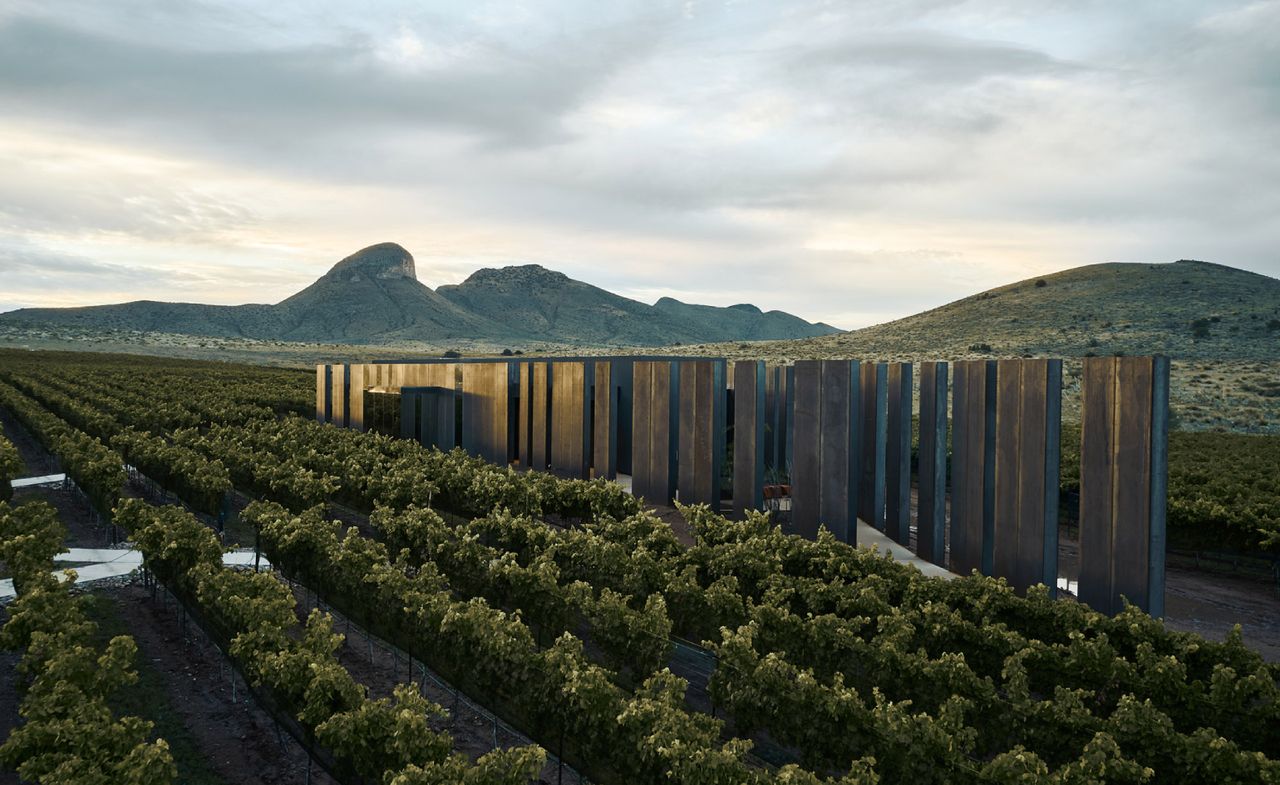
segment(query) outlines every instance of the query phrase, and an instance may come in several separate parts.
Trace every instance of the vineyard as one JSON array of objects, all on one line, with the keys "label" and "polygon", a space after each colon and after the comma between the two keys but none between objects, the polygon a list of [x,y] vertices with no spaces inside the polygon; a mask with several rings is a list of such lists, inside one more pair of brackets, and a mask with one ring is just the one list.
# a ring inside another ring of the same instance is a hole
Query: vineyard
[{"label": "vineyard", "polygon": [[[854,783],[1280,783],[1280,671],[1232,635],[1220,643],[1169,628],[1133,607],[1112,618],[1034,589],[1020,597],[1002,581],[976,575],[945,581],[825,535],[813,541],[787,535],[763,513],[735,522],[701,507],[684,507],[676,528],[615,484],[523,472],[409,441],[316,424],[311,373],[198,362],[0,352],[0,411],[59,462],[92,511],[104,541],[126,540],[141,553],[147,590],[173,599],[242,675],[257,702],[336,783],[509,785],[530,782],[846,785]],[[30,782],[178,782],[181,765],[149,720],[115,712],[111,696],[137,681],[135,640],[124,634],[102,644],[86,608],[92,593],[50,575],[68,534],[53,506],[25,498],[0,505],[0,555],[17,597],[5,609],[0,645],[22,654],[17,677],[21,721],[0,750],[0,765]],[[1280,547],[1280,449],[1271,437],[1175,433],[1170,443],[1170,530],[1256,549]],[[479,753],[460,744],[450,708],[425,696],[427,673],[524,739]],[[380,643],[408,663],[393,690],[375,690],[340,652],[356,634]],[[0,434],[0,480],[24,473],[13,445]],[[222,552],[235,545],[261,556],[261,568],[228,566]],[[1064,449],[1064,491],[1072,491],[1072,461]]]}]

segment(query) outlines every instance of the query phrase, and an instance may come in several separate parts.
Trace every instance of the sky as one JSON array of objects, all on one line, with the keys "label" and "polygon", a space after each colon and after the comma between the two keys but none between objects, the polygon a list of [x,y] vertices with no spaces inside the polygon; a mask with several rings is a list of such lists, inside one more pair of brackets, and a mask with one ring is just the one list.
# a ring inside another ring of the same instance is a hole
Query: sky
[{"label": "sky", "polygon": [[851,329],[897,318],[1005,283],[1094,262],[1203,259],[1280,277],[1280,2],[1191,2],[1187,0],[864,0],[860,2],[549,0],[537,3],[121,0],[0,0],[0,310],[156,299],[230,304],[280,301],[362,246],[394,240],[409,249],[425,285],[456,284],[477,268],[534,262],[647,303],[664,296],[719,305],[749,302]]}]

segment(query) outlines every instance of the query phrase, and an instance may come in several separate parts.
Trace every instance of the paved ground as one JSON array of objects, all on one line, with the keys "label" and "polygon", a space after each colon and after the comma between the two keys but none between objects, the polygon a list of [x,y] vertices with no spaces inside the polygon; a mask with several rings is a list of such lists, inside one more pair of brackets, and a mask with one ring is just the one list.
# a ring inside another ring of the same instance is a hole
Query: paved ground
[{"label": "paved ground", "polygon": [[[76,568],[76,584],[83,584],[126,575],[141,567],[143,555],[137,550],[116,549],[71,548],[55,557],[54,562],[73,563],[83,565]],[[229,566],[246,566],[254,564],[255,554],[251,551],[240,550],[223,554],[223,563]],[[15,595],[11,579],[0,580],[0,601],[12,599]],[[259,563],[263,568],[269,567],[269,563],[264,556]],[[62,570],[58,569],[54,574],[61,574]]]}]

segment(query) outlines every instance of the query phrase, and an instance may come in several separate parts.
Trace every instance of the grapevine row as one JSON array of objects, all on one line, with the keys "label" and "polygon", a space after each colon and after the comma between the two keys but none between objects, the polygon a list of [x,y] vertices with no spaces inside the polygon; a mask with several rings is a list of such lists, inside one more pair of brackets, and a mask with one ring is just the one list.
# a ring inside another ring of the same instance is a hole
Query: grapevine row
[{"label": "grapevine row", "polygon": [[390,698],[373,700],[334,656],[343,639],[333,631],[332,617],[315,610],[299,630],[292,592],[271,574],[234,570],[222,566],[221,549],[212,531],[177,507],[154,507],[138,500],[124,500],[115,516],[119,524],[128,530],[144,557],[144,565],[178,596],[195,607],[220,637],[231,642],[228,650],[250,680],[273,696],[274,702],[295,718],[313,740],[333,754],[339,780],[394,785],[510,785],[529,781],[543,765],[546,753],[534,746],[492,751],[473,763],[453,750],[449,734],[431,730],[429,719],[446,715],[446,710],[422,697],[416,684],[401,684]]}]

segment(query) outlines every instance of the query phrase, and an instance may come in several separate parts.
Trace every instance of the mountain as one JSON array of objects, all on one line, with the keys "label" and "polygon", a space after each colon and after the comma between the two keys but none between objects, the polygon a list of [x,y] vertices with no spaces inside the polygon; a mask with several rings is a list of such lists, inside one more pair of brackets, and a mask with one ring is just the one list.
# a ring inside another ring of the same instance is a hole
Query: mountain
[{"label": "mountain", "polygon": [[[1088,354],[1166,354],[1176,359],[1237,360],[1274,360],[1280,353],[1280,280],[1231,267],[1194,260],[1169,263],[1109,263],[1089,265],[988,290],[912,316],[858,330],[803,340],[752,344],[751,353],[756,356],[946,359],[967,356],[1084,356]],[[706,346],[698,350],[734,355],[732,346]]]},{"label": "mountain", "polygon": [[826,334],[835,330],[776,311],[765,313],[753,306],[713,307],[661,302],[653,306],[631,300],[535,265],[479,270],[461,284],[433,290],[418,281],[412,256],[398,244],[384,243],[368,247],[342,260],[311,285],[278,304],[225,306],[147,301],[76,308],[31,308],[0,314],[0,322],[169,333],[226,338],[365,344],[407,341],[436,341],[462,338],[515,344],[531,340],[576,344],[651,346],[674,343],[796,338]]},{"label": "mountain", "polygon": [[456,305],[488,319],[519,325],[527,335],[546,340],[563,340],[570,335],[576,343],[603,345],[654,345],[694,342],[800,338],[836,332],[836,328],[821,324],[815,325],[780,311],[764,312],[752,305],[721,307],[685,304],[670,298],[661,298],[653,307],[612,293],[534,264],[476,271],[461,284],[438,287],[437,293]]}]

